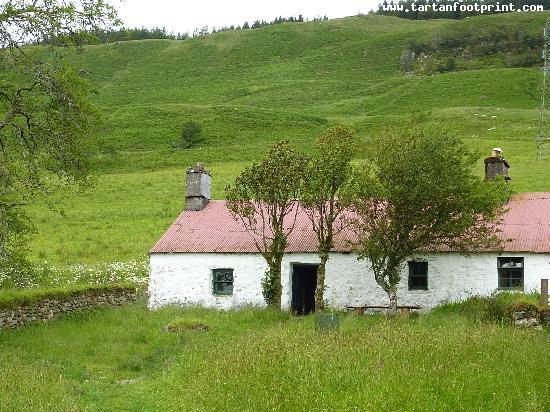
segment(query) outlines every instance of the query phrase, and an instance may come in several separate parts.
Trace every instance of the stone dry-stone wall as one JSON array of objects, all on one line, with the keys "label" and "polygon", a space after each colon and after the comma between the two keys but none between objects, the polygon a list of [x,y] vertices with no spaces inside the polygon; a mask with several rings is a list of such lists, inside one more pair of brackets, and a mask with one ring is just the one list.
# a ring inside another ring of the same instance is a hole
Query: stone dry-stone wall
[{"label": "stone dry-stone wall", "polygon": [[0,329],[18,328],[35,321],[47,321],[53,319],[62,314],[80,310],[92,309],[102,306],[119,306],[126,302],[135,301],[137,297],[135,289],[127,288],[117,288],[119,289],[96,291],[87,291],[76,295],[57,298],[48,297],[38,301],[30,305],[22,305],[11,308],[0,308]]},{"label": "stone dry-stone wall", "polygon": [[548,326],[549,324],[550,313],[542,309],[540,312],[540,321],[539,316],[536,312],[530,313],[524,311],[516,312],[512,312],[511,316],[514,326],[525,327],[533,327],[537,329],[542,330],[543,326]]}]

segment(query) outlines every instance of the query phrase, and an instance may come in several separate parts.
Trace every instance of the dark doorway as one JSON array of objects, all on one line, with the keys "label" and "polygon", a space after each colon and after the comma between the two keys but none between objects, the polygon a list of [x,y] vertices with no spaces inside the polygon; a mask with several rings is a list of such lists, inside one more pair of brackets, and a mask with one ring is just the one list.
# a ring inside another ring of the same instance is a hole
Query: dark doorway
[{"label": "dark doorway", "polygon": [[315,264],[292,264],[292,310],[299,315],[307,315],[315,310],[315,299],[314,299],[317,280],[317,269],[319,265]]}]

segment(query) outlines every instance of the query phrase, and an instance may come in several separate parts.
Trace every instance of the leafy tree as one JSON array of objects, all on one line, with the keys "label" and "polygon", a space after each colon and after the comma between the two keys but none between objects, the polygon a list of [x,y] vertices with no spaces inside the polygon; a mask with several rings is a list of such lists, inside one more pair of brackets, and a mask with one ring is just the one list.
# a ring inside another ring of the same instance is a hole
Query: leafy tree
[{"label": "leafy tree", "polygon": [[310,160],[300,199],[312,224],[318,240],[318,254],[321,261],[317,271],[317,282],[315,294],[315,309],[321,312],[324,308],[324,297],[326,264],[329,259],[329,253],[334,245],[334,236],[346,227],[347,222],[343,214],[348,206],[339,196],[341,191],[349,182],[352,171],[351,161],[355,152],[357,144],[353,134],[342,126],[329,130],[320,136],[317,142],[318,150],[318,155]]},{"label": "leafy tree", "polygon": [[237,178],[233,187],[229,186],[226,189],[227,205],[234,218],[241,223],[251,235],[256,247],[267,262],[268,269],[262,281],[263,296],[268,306],[280,308],[281,300],[281,264],[287,242],[287,237],[293,230],[298,208],[298,197],[307,164],[307,159],[293,149],[287,141],[281,141],[273,146],[264,159],[245,168]]},{"label": "leafy tree", "polygon": [[405,261],[417,253],[438,246],[468,253],[499,244],[495,233],[506,194],[503,181],[485,182],[472,171],[477,159],[458,138],[449,133],[429,124],[422,118],[400,126],[391,128],[370,140],[367,155],[367,161],[356,175],[354,185],[354,208],[357,215],[354,225],[358,238],[357,248],[359,259],[369,259],[376,281],[388,295],[390,303],[390,314],[395,314],[397,307],[397,288]]},{"label": "leafy tree", "polygon": [[0,201],[0,271],[4,275],[2,280],[0,280],[0,288],[9,287],[19,287],[24,285],[24,274],[31,275],[32,273],[29,261],[25,258],[28,247],[28,238],[34,232],[34,228],[30,223],[27,215],[22,208],[15,204],[4,201]]},{"label": "leafy tree", "polygon": [[[87,160],[89,156],[90,131],[97,120],[97,112],[88,100],[90,89],[71,68],[64,64],[55,46],[81,45],[92,31],[106,29],[117,20],[113,8],[101,0],[72,1],[38,0],[9,0],[0,4],[0,225],[2,232],[0,236],[0,268],[23,260],[24,240],[30,231],[30,221],[21,208],[32,199],[45,198],[51,191],[71,183],[86,184],[89,171]],[[49,45],[31,48],[25,46],[32,43]]]},{"label": "leafy tree", "polygon": [[183,122],[180,141],[176,144],[174,146],[178,148],[189,148],[199,142],[203,141],[202,132],[202,127],[199,123],[192,121],[188,121],[184,123]]}]

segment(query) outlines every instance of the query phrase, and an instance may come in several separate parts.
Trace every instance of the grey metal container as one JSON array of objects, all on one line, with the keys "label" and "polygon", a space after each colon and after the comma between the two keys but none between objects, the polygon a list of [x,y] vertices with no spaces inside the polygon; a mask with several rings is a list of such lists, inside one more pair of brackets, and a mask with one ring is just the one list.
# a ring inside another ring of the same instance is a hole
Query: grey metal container
[{"label": "grey metal container", "polygon": [[321,313],[315,315],[315,324],[316,330],[339,330],[339,316],[336,314],[331,314]]}]

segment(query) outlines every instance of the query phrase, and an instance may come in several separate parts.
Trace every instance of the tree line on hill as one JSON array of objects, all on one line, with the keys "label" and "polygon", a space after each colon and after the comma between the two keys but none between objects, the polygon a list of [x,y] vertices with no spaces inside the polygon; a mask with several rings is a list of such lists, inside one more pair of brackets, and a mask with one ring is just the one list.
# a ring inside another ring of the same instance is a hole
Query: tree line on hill
[{"label": "tree line on hill", "polygon": [[[268,26],[285,23],[297,23],[309,21],[300,14],[298,17],[291,16],[289,17],[282,17],[280,16],[271,21],[256,20],[250,25],[247,21],[241,26],[237,25],[223,26],[220,28],[213,27],[212,33],[234,30],[238,30],[255,29]],[[321,17],[317,17],[312,20],[317,21],[328,20],[328,16],[324,15],[326,16]]]},{"label": "tree line on hill", "polygon": [[[385,0],[379,4],[374,14],[392,16],[414,20],[443,19],[459,19],[482,14],[486,15],[491,14],[505,13],[517,10],[522,10],[524,6],[535,6],[542,5],[544,10],[550,10],[550,0],[509,0],[505,2],[497,0],[425,0],[421,1],[417,0],[405,0],[389,1]],[[481,6],[490,6],[482,10]],[[509,6],[514,6],[512,11]]]},{"label": "tree line on hill", "polygon": [[[181,33],[175,33],[167,31],[165,27],[160,27],[148,28],[144,27],[138,28],[128,28],[124,27],[120,28],[100,29],[80,34],[82,44],[101,44],[125,41],[155,39],[185,40],[190,38],[203,36],[219,32],[239,30],[251,30],[283,23],[298,23],[308,21],[301,14],[296,17],[292,16],[288,17],[278,17],[271,21],[257,20],[251,23],[247,21],[240,25],[233,25],[211,28],[207,25],[200,28],[195,28],[191,34],[187,32]],[[62,42],[63,39],[58,38],[54,40],[46,39],[39,42],[43,44],[56,44]],[[314,18],[313,21],[328,20],[328,17],[326,16]]]}]

